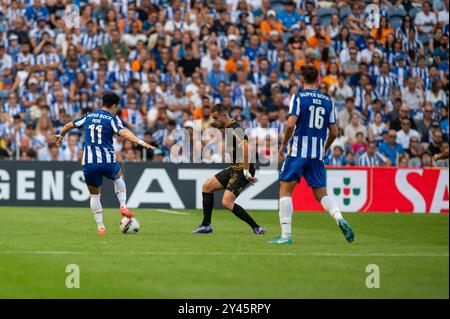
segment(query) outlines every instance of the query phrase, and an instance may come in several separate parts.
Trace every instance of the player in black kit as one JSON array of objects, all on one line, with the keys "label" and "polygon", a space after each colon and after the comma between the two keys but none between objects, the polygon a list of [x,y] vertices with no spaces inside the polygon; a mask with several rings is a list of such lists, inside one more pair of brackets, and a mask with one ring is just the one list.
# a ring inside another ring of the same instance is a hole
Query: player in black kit
[{"label": "player in black kit", "polygon": [[202,186],[203,206],[203,212],[204,216],[202,224],[192,232],[199,234],[212,233],[211,219],[214,202],[214,192],[224,189],[224,194],[222,198],[222,205],[227,209],[234,213],[237,217],[246,222],[253,230],[254,234],[263,234],[266,232],[264,228],[260,227],[246,211],[246,210],[234,202],[246,186],[256,182],[255,173],[255,167],[254,163],[249,163],[249,145],[247,136],[239,133],[243,133],[243,131],[239,132],[240,127],[238,123],[230,118],[228,114],[228,108],[222,104],[216,104],[213,109],[211,115],[214,120],[213,127],[226,131],[226,134],[232,134],[232,145],[230,145],[229,153],[232,154],[232,165],[218,173],[206,181]]}]

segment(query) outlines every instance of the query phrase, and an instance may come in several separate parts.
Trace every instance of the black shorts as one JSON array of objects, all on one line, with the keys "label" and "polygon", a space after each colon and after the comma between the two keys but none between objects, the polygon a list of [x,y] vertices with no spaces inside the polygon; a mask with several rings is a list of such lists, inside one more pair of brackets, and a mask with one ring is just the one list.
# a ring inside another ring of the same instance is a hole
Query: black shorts
[{"label": "black shorts", "polygon": [[[226,190],[230,191],[235,194],[236,198],[242,192],[249,183],[247,179],[245,178],[243,173],[243,169],[237,169],[229,167],[214,175],[217,179],[224,188]],[[254,175],[254,172],[249,172],[253,175]]]}]

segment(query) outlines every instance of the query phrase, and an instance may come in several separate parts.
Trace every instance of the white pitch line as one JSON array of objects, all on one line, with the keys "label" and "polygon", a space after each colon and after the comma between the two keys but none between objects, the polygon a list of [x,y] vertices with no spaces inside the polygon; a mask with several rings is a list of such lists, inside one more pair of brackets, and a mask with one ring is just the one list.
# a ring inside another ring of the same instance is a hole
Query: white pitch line
[{"label": "white pitch line", "polygon": [[309,257],[449,257],[449,254],[417,253],[300,253],[261,253],[239,252],[203,252],[205,253],[197,252],[153,252],[149,251],[131,252],[132,251],[116,252],[109,251],[103,252],[94,252],[72,251],[0,251],[0,255],[93,255],[91,254],[99,255],[115,255],[119,256],[124,255],[156,255],[154,256],[164,255],[203,256],[296,256],[300,257],[304,256]]},{"label": "white pitch line", "polygon": [[174,211],[172,210],[160,209],[156,209],[156,211],[163,213],[179,215],[190,215],[190,213]]}]

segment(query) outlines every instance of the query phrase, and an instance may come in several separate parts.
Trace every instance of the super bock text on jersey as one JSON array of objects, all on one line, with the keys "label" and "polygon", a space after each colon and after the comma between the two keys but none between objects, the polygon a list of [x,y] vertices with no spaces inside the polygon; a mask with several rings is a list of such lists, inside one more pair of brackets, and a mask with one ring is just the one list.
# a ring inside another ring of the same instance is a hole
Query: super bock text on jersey
[{"label": "super bock text on jersey", "polygon": [[114,134],[118,134],[124,128],[120,119],[112,114],[105,110],[97,110],[97,111],[86,114],[72,122],[74,126],[82,130],[84,134],[84,145],[82,162],[85,179],[87,185],[97,187],[101,186],[103,176],[108,178],[114,180],[120,169],[115,156],[113,145],[113,138]]},{"label": "super bock text on jersey", "polygon": [[291,97],[289,109],[289,116],[296,116],[297,120],[294,132],[289,143],[288,152],[286,159],[281,170],[280,177],[280,181],[295,181],[299,182],[302,175],[311,187],[317,188],[326,186],[326,175],[323,160],[324,146],[327,138],[328,126],[336,123],[336,113],[332,99],[326,95],[317,90],[308,90],[299,91]]}]

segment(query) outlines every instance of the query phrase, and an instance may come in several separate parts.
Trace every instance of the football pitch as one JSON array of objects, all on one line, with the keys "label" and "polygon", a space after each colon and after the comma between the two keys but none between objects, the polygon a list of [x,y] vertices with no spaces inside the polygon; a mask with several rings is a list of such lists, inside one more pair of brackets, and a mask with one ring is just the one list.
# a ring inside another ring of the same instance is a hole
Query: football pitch
[{"label": "football pitch", "polygon": [[[257,221],[268,230],[265,236],[254,235],[249,227],[231,213],[216,209],[213,214],[214,233],[209,235],[195,235],[190,233],[201,222],[201,212],[194,210],[179,211],[146,209],[134,210],[142,228],[137,236],[120,234],[118,225],[121,218],[117,210],[107,209],[103,214],[108,233],[104,236],[97,236],[94,220],[89,208],[66,208],[0,207],[1,222],[0,241],[0,298],[449,298],[449,231],[447,214],[343,214],[355,230],[355,243],[348,244],[333,220],[326,213],[295,213],[293,223],[294,244],[286,246],[271,246],[266,242],[279,234],[278,212],[250,212]],[[72,274],[65,271],[68,264],[79,266],[79,288],[66,288],[66,278]],[[366,288],[366,277],[374,274],[365,271],[368,265],[377,265],[379,270],[380,288]]]}]

